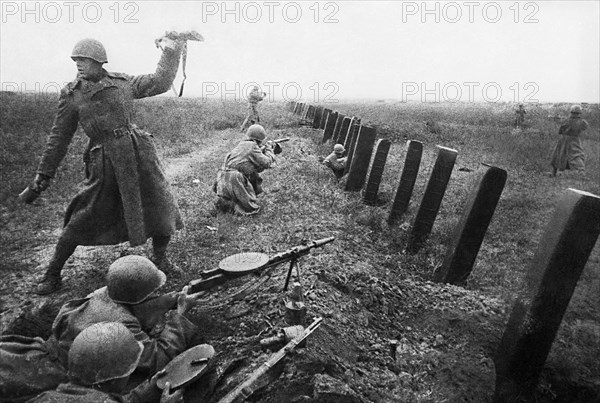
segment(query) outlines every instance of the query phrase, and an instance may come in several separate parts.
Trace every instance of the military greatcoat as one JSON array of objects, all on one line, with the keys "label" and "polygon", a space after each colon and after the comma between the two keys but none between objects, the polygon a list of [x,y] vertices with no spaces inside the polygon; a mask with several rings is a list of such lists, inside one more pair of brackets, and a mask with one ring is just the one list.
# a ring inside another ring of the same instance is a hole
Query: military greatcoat
[{"label": "military greatcoat", "polygon": [[262,180],[259,173],[269,168],[275,160],[275,156],[272,150],[267,148],[263,150],[258,146],[254,140],[247,139],[240,142],[226,157],[222,168],[218,171],[215,190],[218,196],[227,203],[232,203],[234,207],[235,212],[242,215],[252,215],[258,213],[260,208],[257,202],[257,195],[263,191],[261,186]]},{"label": "military greatcoat", "polygon": [[552,167],[558,171],[570,169],[581,170],[585,170],[585,155],[581,143],[580,134],[587,129],[589,125],[587,121],[583,119],[578,115],[573,115],[560,127],[559,131],[560,137],[554,149],[551,161]]},{"label": "military greatcoat", "polygon": [[154,74],[134,76],[104,71],[104,76],[97,83],[79,78],[61,90],[58,109],[37,173],[53,177],[66,152],[79,123],[90,140],[84,158],[86,165],[86,176],[82,189],[68,206],[64,220],[63,238],[79,245],[100,245],[113,244],[129,241],[133,246],[143,244],[149,237],[170,235],[183,226],[179,210],[166,178],[150,134],[137,127],[133,122],[133,100],[163,93],[171,86],[177,72],[180,50],[165,49]]},{"label": "military greatcoat", "polygon": [[68,362],[68,352],[76,336],[87,327],[93,324],[107,321],[123,323],[143,346],[143,351],[135,373],[150,374],[161,369],[177,355],[188,348],[198,327],[174,310],[166,312],[164,327],[156,334],[151,337],[144,331],[128,305],[114,302],[108,295],[107,290],[104,286],[82,299],[72,300],[62,306],[53,324],[51,337],[46,341],[39,338],[31,338],[20,336],[0,336],[0,402],[16,400],[23,397],[32,397],[46,390],[54,389],[60,384],[68,381],[66,370]]}]

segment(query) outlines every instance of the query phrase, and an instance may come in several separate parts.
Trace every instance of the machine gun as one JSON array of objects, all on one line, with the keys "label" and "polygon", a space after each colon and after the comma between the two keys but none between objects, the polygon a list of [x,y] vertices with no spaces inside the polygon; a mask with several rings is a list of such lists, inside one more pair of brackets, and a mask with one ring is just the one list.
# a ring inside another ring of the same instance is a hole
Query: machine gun
[{"label": "machine gun", "polygon": [[286,292],[287,290],[293,269],[296,267],[298,277],[300,280],[300,270],[298,260],[299,258],[308,254],[311,249],[323,246],[334,241],[336,237],[330,237],[317,240],[311,241],[304,245],[296,246],[290,249],[276,254],[270,257],[264,253],[250,252],[245,252],[229,256],[219,262],[219,268],[210,270],[202,271],[200,279],[192,280],[189,284],[189,292],[190,294],[209,289],[224,283],[229,280],[253,273],[260,273],[264,270],[286,262],[290,262],[284,289]]},{"label": "machine gun", "polygon": [[[286,262],[290,262],[284,290],[287,290],[293,269],[296,267],[298,279],[300,280],[300,270],[298,259],[310,253],[311,249],[323,246],[334,241],[336,237],[329,237],[306,243],[276,254],[270,257],[264,253],[246,252],[232,255],[220,261],[218,269],[202,271],[200,278],[188,282],[188,295],[211,289],[232,279],[251,274],[260,274],[265,270]],[[159,323],[165,313],[172,309],[176,309],[179,292],[172,292],[157,297],[151,298],[139,304],[132,305],[131,309],[145,331],[150,332],[155,325]]]}]

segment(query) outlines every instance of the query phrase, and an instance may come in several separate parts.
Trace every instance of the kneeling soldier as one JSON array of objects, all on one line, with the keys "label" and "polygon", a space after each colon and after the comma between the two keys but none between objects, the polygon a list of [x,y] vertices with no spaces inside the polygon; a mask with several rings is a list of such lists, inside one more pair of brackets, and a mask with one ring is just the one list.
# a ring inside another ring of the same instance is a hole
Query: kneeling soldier
[{"label": "kneeling soldier", "polygon": [[256,215],[260,210],[257,197],[262,191],[262,179],[259,173],[271,167],[275,160],[275,154],[271,142],[265,142],[266,136],[265,129],[260,125],[255,124],[249,127],[246,133],[246,139],[242,140],[226,157],[222,167],[218,172],[214,191],[218,195],[217,208],[221,210],[234,212],[241,215]]}]

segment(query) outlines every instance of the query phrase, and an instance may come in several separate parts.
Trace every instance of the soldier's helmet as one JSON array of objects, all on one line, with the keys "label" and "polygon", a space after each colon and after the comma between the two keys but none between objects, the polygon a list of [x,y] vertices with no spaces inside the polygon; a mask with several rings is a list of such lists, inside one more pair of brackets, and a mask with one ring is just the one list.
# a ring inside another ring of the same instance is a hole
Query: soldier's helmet
[{"label": "soldier's helmet", "polygon": [[575,114],[580,114],[582,113],[582,109],[580,105],[575,104],[570,107],[570,113]]},{"label": "soldier's helmet", "polygon": [[255,140],[264,141],[266,137],[266,132],[263,126],[262,126],[258,124],[253,124],[247,129],[246,134],[247,138],[253,140]]},{"label": "soldier's helmet", "polygon": [[76,43],[73,49],[71,57],[74,61],[78,57],[89,58],[94,60],[100,63],[108,63],[106,51],[103,45],[100,41],[91,38],[87,38],[83,39]]},{"label": "soldier's helmet", "polygon": [[341,144],[335,144],[333,148],[333,151],[337,154],[342,154],[345,150],[344,146]]},{"label": "soldier's helmet", "polygon": [[89,386],[128,376],[136,369],[143,351],[143,345],[137,341],[131,331],[123,323],[113,322],[102,322],[87,327],[75,338],[68,353],[68,374],[70,379],[80,385]]},{"label": "soldier's helmet", "polygon": [[166,275],[156,267],[154,263],[148,259],[142,256],[131,255],[122,257],[113,262],[109,268],[107,276],[107,289],[109,297],[114,301],[119,303],[136,304],[142,302],[155,291],[164,285],[166,281]]}]

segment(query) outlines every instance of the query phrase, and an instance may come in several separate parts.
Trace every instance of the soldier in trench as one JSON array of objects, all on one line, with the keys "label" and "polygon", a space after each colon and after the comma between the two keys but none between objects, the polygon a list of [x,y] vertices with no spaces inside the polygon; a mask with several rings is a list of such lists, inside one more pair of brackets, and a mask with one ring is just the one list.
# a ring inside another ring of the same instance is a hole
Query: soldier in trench
[{"label": "soldier in trench", "polygon": [[137,375],[146,376],[160,370],[177,355],[190,347],[198,327],[185,316],[199,301],[200,293],[188,295],[186,287],[167,302],[164,315],[152,322],[148,320],[145,303],[151,300],[166,281],[166,276],[147,258],[140,256],[125,256],[118,259],[109,267],[106,286],[95,291],[84,298],[69,301],[63,305],[53,323],[51,335],[47,340],[16,335],[0,336],[0,402],[5,401],[23,400],[52,389],[67,381],[68,353],[76,337],[90,325],[107,321],[118,322],[124,325],[141,345],[142,351],[135,368]]}]

